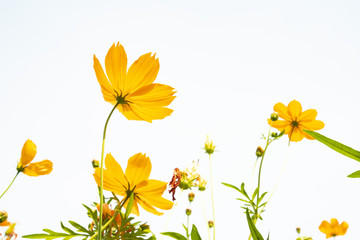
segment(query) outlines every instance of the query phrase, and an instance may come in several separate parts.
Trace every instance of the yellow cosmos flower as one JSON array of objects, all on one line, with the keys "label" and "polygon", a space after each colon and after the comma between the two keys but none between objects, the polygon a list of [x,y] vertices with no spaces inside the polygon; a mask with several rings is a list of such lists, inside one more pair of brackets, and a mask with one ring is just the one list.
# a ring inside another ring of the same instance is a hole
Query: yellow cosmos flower
[{"label": "yellow cosmos flower", "polygon": [[18,172],[22,172],[27,175],[30,176],[36,176],[43,175],[51,173],[53,165],[51,161],[47,160],[44,160],[39,162],[31,163],[35,156],[37,151],[36,145],[30,140],[28,139],[25,143],[22,149],[21,157],[17,167]]},{"label": "yellow cosmos flower", "polygon": [[346,232],[349,226],[345,221],[340,224],[339,223],[337,219],[333,218],[330,221],[330,223],[326,221],[323,221],[319,227],[319,230],[324,233],[326,234],[326,238],[334,237],[337,236],[341,235],[345,235]]},{"label": "yellow cosmos flower", "polygon": [[[134,199],[132,213],[139,216],[139,211],[138,204],[145,210],[156,215],[162,215],[163,213],[157,211],[154,207],[165,210],[168,210],[172,208],[173,204],[172,202],[162,197],[163,192],[167,189],[167,183],[157,180],[149,179],[152,166],[149,158],[144,154],[139,153],[129,158],[127,167],[124,173],[120,165],[116,161],[111,154],[107,154],[105,161],[105,168],[103,173],[104,181],[104,189],[112,192],[118,195],[126,197],[135,187],[134,194]],[[95,169],[94,177],[99,187],[100,185],[100,168]]]},{"label": "yellow cosmos flower", "polygon": [[290,142],[291,141],[297,142],[300,141],[305,137],[308,139],[313,140],[314,138],[302,131],[304,129],[313,131],[322,129],[326,125],[321,121],[315,119],[317,115],[317,111],[314,109],[310,109],[303,112],[301,104],[298,101],[294,100],[289,103],[287,107],[283,103],[278,103],[274,105],[274,111],[278,113],[283,120],[272,121],[271,119],[268,119],[268,123],[273,127],[281,131],[285,130],[284,134],[288,134]]},{"label": "yellow cosmos flower", "polygon": [[158,59],[151,53],[144,54],[127,69],[127,56],[123,46],[118,43],[117,45],[113,44],[106,55],[105,62],[106,76],[101,65],[94,54],[94,69],[103,94],[104,100],[114,105],[117,105],[117,109],[124,114],[125,117],[130,120],[141,120],[149,122],[158,119],[162,119],[169,115],[174,111],[166,107],[173,101],[175,92],[173,88],[167,85],[154,83],[160,67]]}]

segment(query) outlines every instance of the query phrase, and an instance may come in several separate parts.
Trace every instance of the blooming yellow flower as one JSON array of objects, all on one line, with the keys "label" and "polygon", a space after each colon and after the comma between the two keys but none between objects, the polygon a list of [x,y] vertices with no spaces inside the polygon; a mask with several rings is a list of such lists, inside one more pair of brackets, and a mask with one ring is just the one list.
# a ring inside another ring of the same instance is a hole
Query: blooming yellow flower
[{"label": "blooming yellow flower", "polygon": [[337,219],[333,218],[330,221],[330,223],[326,221],[323,221],[319,227],[319,230],[324,233],[326,234],[326,238],[334,237],[337,236],[341,235],[345,235],[346,232],[349,226],[345,221],[340,224],[339,223]]},{"label": "blooming yellow flower", "polygon": [[44,160],[39,162],[31,163],[35,156],[37,151],[36,145],[30,140],[28,139],[25,143],[22,149],[21,157],[17,167],[18,172],[22,172],[27,175],[30,176],[36,176],[43,175],[51,173],[53,165],[51,161],[47,160]]},{"label": "blooming yellow flower", "polygon": [[[149,158],[145,154],[139,153],[129,158],[127,167],[124,173],[120,165],[116,161],[110,153],[105,157],[105,168],[103,173],[104,181],[104,189],[112,192],[118,195],[126,197],[134,188],[134,199],[132,213],[139,216],[138,204],[145,210],[156,215],[162,215],[163,213],[157,211],[154,207],[165,210],[168,210],[172,208],[173,204],[172,202],[162,197],[163,192],[167,189],[167,183],[157,180],[149,179],[152,166]],[[99,187],[100,185],[100,168],[95,169],[94,177]]]},{"label": "blooming yellow flower", "polygon": [[269,118],[268,121],[269,125],[281,131],[285,130],[284,134],[288,134],[289,140],[294,142],[301,141],[305,137],[312,140],[315,139],[301,130],[305,129],[314,131],[322,129],[326,125],[321,121],[315,119],[317,115],[317,111],[314,109],[309,109],[303,112],[301,104],[298,101],[294,100],[289,103],[287,107],[283,103],[278,103],[274,105],[274,111],[278,113],[280,117],[285,120],[281,120],[273,121]]},{"label": "blooming yellow flower", "polygon": [[125,117],[130,120],[143,120],[149,122],[158,119],[162,119],[169,115],[174,111],[166,107],[173,101],[175,92],[172,87],[163,84],[153,83],[157,76],[160,67],[158,59],[151,52],[143,55],[131,65],[127,71],[127,56],[123,46],[118,43],[117,45],[113,44],[106,55],[105,62],[106,76],[101,65],[94,54],[94,69],[103,94],[104,100],[114,105],[117,105],[117,109],[124,114]]}]

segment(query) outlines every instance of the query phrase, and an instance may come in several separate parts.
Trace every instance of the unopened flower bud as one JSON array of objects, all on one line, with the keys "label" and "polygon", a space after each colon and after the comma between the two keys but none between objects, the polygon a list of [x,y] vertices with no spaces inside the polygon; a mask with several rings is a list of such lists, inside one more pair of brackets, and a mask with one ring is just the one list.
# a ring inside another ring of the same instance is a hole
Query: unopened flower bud
[{"label": "unopened flower bud", "polygon": [[99,161],[95,160],[93,160],[92,163],[93,168],[98,168],[99,166]]},{"label": "unopened flower bud", "polygon": [[257,158],[258,157],[262,157],[264,153],[264,150],[259,146],[258,148],[257,146],[256,153]]},{"label": "unopened flower bud", "polygon": [[278,135],[276,132],[272,132],[271,135],[271,137],[275,138],[279,136]]},{"label": "unopened flower bud", "polygon": [[195,196],[196,195],[192,192],[188,194],[188,198],[189,202],[192,202],[194,200]]},{"label": "unopened flower bud", "polygon": [[301,231],[300,227],[299,226],[298,228],[297,226],[296,231],[299,235]]},{"label": "unopened flower bud", "polygon": [[208,135],[206,140],[204,149],[206,153],[210,155],[214,153],[215,149],[216,145],[215,147],[212,140],[211,141]]},{"label": "unopened flower bud", "polygon": [[0,212],[0,223],[2,223],[6,221],[8,217],[8,216],[7,212],[3,211],[4,212]]},{"label": "unopened flower bud", "polygon": [[278,115],[277,113],[272,113],[270,118],[271,118],[272,121],[277,121],[279,116]]},{"label": "unopened flower bud", "polygon": [[188,207],[185,212],[187,216],[188,214],[188,216],[191,215],[192,212],[190,208],[189,210]]},{"label": "unopened flower bud", "polygon": [[208,223],[208,227],[211,228],[214,226],[214,222],[211,220],[209,220]]}]

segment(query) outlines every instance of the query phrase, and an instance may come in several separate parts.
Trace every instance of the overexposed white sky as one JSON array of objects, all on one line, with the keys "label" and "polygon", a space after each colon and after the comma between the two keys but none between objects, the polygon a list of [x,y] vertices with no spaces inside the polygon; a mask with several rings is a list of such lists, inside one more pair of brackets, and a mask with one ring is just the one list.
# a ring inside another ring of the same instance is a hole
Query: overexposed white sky
[{"label": "overexposed white sky", "polygon": [[[54,170],[50,175],[34,178],[21,174],[10,190],[0,201],[0,209],[9,212],[9,221],[17,222],[16,231],[19,235],[38,233],[45,228],[60,230],[60,221],[74,220],[86,226],[89,222],[82,204],[90,204],[98,199],[91,161],[100,158],[103,126],[112,106],[104,101],[92,66],[94,53],[103,65],[108,48],[115,42],[120,42],[126,50],[129,65],[144,53],[155,52],[160,61],[160,71],[156,82],[170,85],[175,88],[177,97],[169,107],[175,110],[169,118],[151,123],[128,121],[118,112],[114,113],[108,128],[106,148],[124,168],[129,157],[139,152],[148,153],[153,167],[151,178],[170,181],[174,167],[184,168],[199,158],[202,173],[208,177],[208,160],[202,149],[207,133],[211,136],[218,150],[213,156],[217,239],[246,239],[249,233],[246,221],[235,191],[224,187],[220,182],[227,182],[238,186],[244,181],[249,188],[255,186],[257,176],[252,174],[257,146],[265,146],[260,134],[268,132],[267,119],[278,101],[287,105],[293,98],[301,102],[304,109],[316,108],[318,112],[318,119],[325,123],[325,128],[319,132],[359,150],[360,146],[358,123],[360,118],[359,104],[360,54],[360,3],[356,1],[177,1],[35,1],[0,1],[0,83],[0,144],[1,148],[0,191],[4,190],[16,172],[15,168],[25,141],[31,138],[37,146],[38,152],[34,161],[49,159],[54,162]],[[265,236],[270,231],[271,239],[296,239],[295,227],[301,227],[305,235],[310,235],[315,239],[326,239],[318,229],[320,223],[333,217],[349,223],[348,233],[340,239],[354,240],[360,236],[358,213],[360,209],[359,179],[348,179],[347,175],[360,169],[360,163],[332,151],[316,141],[303,140],[288,147],[286,137],[271,146],[263,166],[262,189],[271,192],[280,176],[280,182],[263,215],[264,219],[256,225]],[[182,199],[173,211],[169,225],[164,229],[169,213],[159,218],[142,211],[140,220],[148,221],[154,231],[184,231],[181,225],[185,220],[186,197],[184,193]],[[201,232],[202,238],[207,240],[200,194],[196,195],[192,216]],[[211,216],[211,203],[208,190],[203,199],[207,215]],[[288,157],[283,174],[282,165]]]}]

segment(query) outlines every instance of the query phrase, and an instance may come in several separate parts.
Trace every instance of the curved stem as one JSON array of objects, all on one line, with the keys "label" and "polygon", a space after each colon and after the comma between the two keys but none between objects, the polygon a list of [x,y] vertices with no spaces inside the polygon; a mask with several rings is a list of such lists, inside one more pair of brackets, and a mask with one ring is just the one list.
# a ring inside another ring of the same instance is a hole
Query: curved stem
[{"label": "curved stem", "polygon": [[[260,189],[261,173],[263,161],[266,153],[266,151],[268,147],[271,142],[270,139],[270,135],[271,127],[270,127],[268,135],[266,140],[266,144],[261,160],[259,168],[258,181],[258,186],[257,201],[257,205],[258,205],[260,194]],[[256,217],[257,219],[257,216]]]},{"label": "curved stem", "polygon": [[100,209],[99,224],[98,239],[101,240],[102,236],[102,215],[104,199],[103,198],[103,166],[105,142],[107,126],[109,121],[112,114],[116,108],[120,103],[120,101],[118,101],[111,111],[106,121],[104,128],[103,134],[102,149],[101,155],[100,174]]},{"label": "curved stem", "polygon": [[209,154],[209,159],[210,173],[211,189],[212,208],[213,214],[213,223],[214,221],[213,229],[213,240],[215,240],[215,225],[216,227],[215,214],[214,200],[213,187],[213,174],[212,167],[211,154]]},{"label": "curved stem", "polygon": [[5,193],[6,193],[13,183],[20,172],[19,170],[9,185],[6,189],[2,194],[0,197],[0,200]]}]

